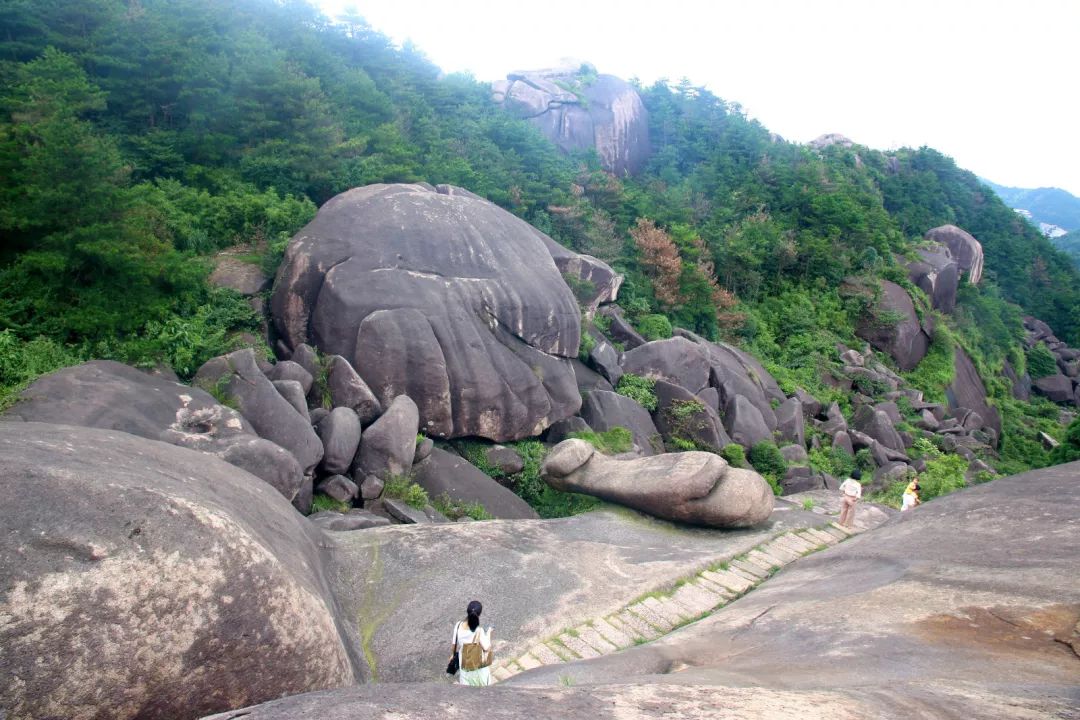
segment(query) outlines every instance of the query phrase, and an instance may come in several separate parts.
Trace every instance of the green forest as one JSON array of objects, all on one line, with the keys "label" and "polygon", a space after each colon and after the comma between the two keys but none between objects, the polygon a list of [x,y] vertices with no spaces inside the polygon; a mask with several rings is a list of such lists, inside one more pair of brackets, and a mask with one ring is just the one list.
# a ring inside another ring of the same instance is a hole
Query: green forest
[{"label": "green forest", "polygon": [[6,404],[40,373],[91,358],[110,358],[139,365],[168,364],[186,379],[207,359],[232,349],[261,322],[243,297],[207,284],[213,252],[240,245],[272,272],[290,236],[313,217],[318,206],[344,189],[379,182],[451,183],[486,197],[575,250],[600,257],[627,275],[619,303],[647,337],[665,337],[674,325],[737,343],[762,359],[787,392],[799,385],[825,400],[849,401],[821,380],[822,370],[835,361],[837,342],[861,348],[854,326],[871,310],[873,286],[883,277],[906,286],[928,313],[925,295],[909,283],[903,267],[928,229],[951,222],[972,233],[984,246],[986,272],[980,287],[964,286],[955,315],[939,318],[931,354],[907,379],[930,397],[940,397],[952,374],[952,350],[958,343],[971,354],[1004,418],[1003,473],[1045,465],[1054,460],[1034,436],[1040,429],[1061,438],[1056,405],[1014,401],[1000,374],[1004,360],[1023,371],[1021,315],[1036,315],[1072,345],[1080,345],[1080,269],[975,178],[941,153],[927,147],[884,153],[859,146],[816,150],[779,139],[731,103],[686,80],[638,87],[649,114],[653,157],[640,177],[618,179],[602,171],[595,155],[562,155],[533,127],[492,104],[487,85],[465,75],[445,75],[415,47],[398,47],[356,15],[330,19],[300,0],[139,0],[10,0],[0,6],[0,403]]}]

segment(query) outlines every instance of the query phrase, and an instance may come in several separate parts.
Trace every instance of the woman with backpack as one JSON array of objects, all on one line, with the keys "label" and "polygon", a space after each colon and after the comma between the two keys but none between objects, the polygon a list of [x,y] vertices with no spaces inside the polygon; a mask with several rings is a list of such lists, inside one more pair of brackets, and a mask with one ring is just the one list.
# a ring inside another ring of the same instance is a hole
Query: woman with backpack
[{"label": "woman with backpack", "polygon": [[486,630],[479,626],[479,618],[483,608],[479,601],[473,600],[467,605],[467,617],[465,622],[460,621],[455,625],[453,637],[453,647],[449,671],[456,658],[458,667],[458,685],[486,686],[491,685],[490,666],[492,662],[492,646],[491,635],[493,628],[489,626]]}]

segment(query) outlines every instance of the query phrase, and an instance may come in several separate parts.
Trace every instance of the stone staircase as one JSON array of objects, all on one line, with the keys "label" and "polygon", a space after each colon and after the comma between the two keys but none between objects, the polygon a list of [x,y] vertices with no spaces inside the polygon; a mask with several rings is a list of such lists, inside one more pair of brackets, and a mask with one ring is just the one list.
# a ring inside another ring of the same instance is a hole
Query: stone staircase
[{"label": "stone staircase", "polygon": [[681,580],[670,590],[650,593],[613,614],[593,619],[532,645],[523,655],[494,664],[492,670],[494,679],[504,680],[526,670],[542,666],[598,657],[635,645],[653,641],[681,626],[701,619],[748,592],[782,567],[802,556],[824,549],[864,530],[859,527],[847,529],[834,522],[818,528],[804,528],[783,533],[729,561]]}]

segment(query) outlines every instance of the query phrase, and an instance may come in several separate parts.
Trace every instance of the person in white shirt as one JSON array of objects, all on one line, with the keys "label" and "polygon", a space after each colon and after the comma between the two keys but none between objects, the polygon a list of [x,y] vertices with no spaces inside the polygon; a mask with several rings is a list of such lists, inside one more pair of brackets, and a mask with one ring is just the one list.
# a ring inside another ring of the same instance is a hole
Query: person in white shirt
[{"label": "person in white shirt", "polygon": [[[491,635],[493,628],[489,626],[486,630],[479,626],[479,617],[482,611],[482,604],[474,599],[467,605],[467,621],[455,623],[452,653],[457,653],[459,669],[457,683],[462,685],[487,686],[492,684],[490,669],[492,644]],[[477,653],[475,647],[466,651],[465,645],[478,645],[481,652]],[[477,667],[472,667],[474,658],[479,656]]]},{"label": "person in white shirt", "polygon": [[860,470],[856,468],[852,471],[852,475],[848,478],[840,485],[841,499],[841,511],[839,524],[845,527],[853,527],[854,522],[855,506],[861,497],[862,493],[862,486],[860,481],[861,475]]}]

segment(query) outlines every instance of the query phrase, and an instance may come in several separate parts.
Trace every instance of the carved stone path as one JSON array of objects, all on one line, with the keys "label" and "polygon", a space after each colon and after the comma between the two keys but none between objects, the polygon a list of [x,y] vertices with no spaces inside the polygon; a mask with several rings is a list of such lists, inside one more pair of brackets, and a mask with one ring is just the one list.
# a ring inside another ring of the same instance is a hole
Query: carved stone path
[{"label": "carved stone path", "polygon": [[653,641],[681,626],[703,618],[754,588],[782,567],[805,555],[824,549],[864,530],[864,528],[847,529],[834,522],[819,528],[804,528],[783,533],[739,556],[681,580],[668,590],[650,593],[620,610],[604,617],[598,617],[537,642],[523,654],[511,660],[496,663],[492,670],[496,680],[504,680],[526,670],[542,666],[598,657],[635,645]]}]

